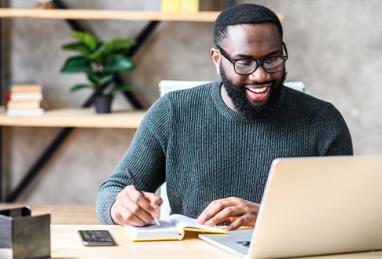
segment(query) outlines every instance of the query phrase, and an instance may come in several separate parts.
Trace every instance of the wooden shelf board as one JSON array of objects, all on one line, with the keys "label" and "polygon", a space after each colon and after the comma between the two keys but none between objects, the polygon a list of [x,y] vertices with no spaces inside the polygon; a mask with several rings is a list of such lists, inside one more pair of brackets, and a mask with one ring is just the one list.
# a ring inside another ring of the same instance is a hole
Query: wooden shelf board
[{"label": "wooden shelf board", "polygon": [[145,111],[115,111],[110,114],[96,114],[93,108],[89,108],[85,109],[59,109],[46,111],[44,115],[40,116],[18,117],[20,116],[7,116],[2,108],[0,112],[0,126],[13,126],[36,127],[72,127],[95,128],[127,128],[136,129],[144,117]]},{"label": "wooden shelf board", "polygon": [[37,9],[28,9],[6,8],[0,8],[0,18],[29,18],[52,19],[99,19],[122,20],[141,20],[173,21],[196,22],[214,22],[219,13],[220,12],[211,12],[203,11],[196,13],[167,13],[147,11],[128,11],[106,10],[90,10],[82,9],[76,10],[72,9],[62,10],[51,9],[53,10]]}]

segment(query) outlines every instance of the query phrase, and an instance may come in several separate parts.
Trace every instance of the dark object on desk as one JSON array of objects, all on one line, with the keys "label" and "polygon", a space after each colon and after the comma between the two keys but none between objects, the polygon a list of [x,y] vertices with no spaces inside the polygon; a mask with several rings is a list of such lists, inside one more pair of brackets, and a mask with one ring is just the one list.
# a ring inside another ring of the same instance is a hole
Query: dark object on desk
[{"label": "dark object on desk", "polygon": [[15,208],[6,210],[0,210],[0,250],[8,251],[7,255],[12,259],[37,258],[50,258],[50,223],[51,221],[50,214],[31,216],[31,210],[27,207],[23,207],[19,208]]},{"label": "dark object on desk", "polygon": [[109,231],[105,230],[78,230],[84,245],[87,246],[115,246],[116,244]]}]

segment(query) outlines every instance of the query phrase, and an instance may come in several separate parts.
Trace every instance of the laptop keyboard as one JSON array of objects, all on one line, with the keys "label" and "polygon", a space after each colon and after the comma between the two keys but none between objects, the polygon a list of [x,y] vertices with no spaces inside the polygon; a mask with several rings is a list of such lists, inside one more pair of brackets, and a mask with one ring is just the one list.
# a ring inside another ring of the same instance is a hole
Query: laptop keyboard
[{"label": "laptop keyboard", "polygon": [[237,243],[247,247],[251,246],[250,245],[250,241],[237,241]]}]

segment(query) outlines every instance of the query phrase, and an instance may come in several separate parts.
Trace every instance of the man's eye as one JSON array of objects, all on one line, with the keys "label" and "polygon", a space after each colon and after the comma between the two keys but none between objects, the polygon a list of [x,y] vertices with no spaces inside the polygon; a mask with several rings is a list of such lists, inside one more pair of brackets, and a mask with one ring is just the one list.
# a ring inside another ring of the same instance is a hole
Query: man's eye
[{"label": "man's eye", "polygon": [[264,61],[264,65],[267,66],[276,66],[280,65],[283,61],[284,60],[280,57],[276,56],[277,57],[270,57],[265,60]]},{"label": "man's eye", "polygon": [[239,66],[244,67],[252,66],[254,61],[250,60],[239,60],[235,63]]}]

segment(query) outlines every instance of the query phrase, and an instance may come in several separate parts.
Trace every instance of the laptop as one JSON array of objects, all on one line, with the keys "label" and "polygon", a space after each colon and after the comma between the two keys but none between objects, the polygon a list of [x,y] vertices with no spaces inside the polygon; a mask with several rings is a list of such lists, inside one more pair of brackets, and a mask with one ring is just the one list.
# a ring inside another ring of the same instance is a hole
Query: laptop
[{"label": "laptop", "polygon": [[254,230],[244,230],[232,231],[228,234],[219,235],[201,234],[199,238],[211,244],[237,255],[252,259],[259,258],[278,258],[333,254],[341,253],[378,250],[382,249],[382,156],[334,156],[330,157],[296,158],[284,158],[274,160],[271,167]]}]

